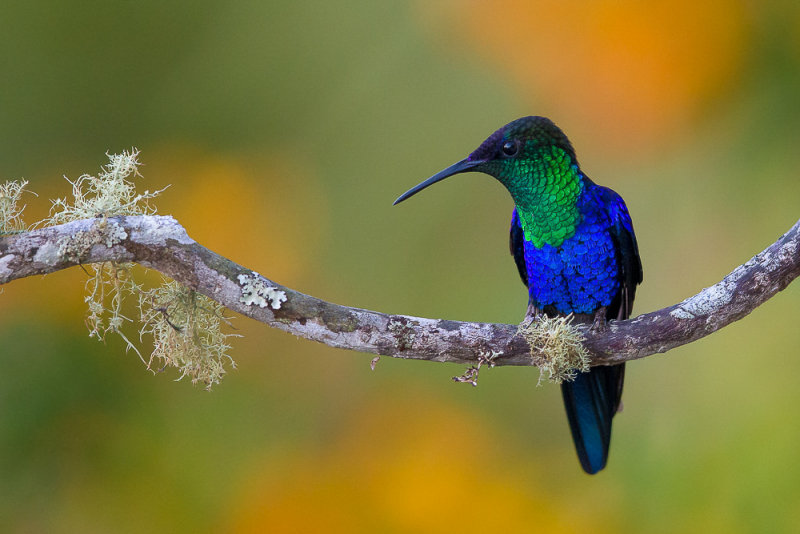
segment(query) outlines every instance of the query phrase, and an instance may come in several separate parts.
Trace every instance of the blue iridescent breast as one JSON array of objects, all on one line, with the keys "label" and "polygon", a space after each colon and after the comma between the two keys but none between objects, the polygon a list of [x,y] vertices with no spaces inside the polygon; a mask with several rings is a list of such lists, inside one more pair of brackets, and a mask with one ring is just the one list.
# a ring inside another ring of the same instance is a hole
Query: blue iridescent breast
[{"label": "blue iridescent breast", "polygon": [[620,288],[618,277],[619,268],[614,245],[610,231],[612,224],[607,208],[602,201],[599,187],[591,182],[576,201],[581,217],[574,235],[556,247],[546,244],[538,248],[530,241],[524,241],[524,257],[531,303],[540,309],[552,308],[559,313],[580,313],[591,314],[601,307],[610,305]]}]

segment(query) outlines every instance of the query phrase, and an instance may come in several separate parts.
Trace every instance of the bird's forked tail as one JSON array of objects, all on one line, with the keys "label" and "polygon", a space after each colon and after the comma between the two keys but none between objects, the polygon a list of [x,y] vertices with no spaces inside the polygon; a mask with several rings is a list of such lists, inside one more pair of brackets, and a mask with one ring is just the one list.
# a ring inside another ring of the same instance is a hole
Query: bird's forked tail
[{"label": "bird's forked tail", "polygon": [[574,381],[561,383],[562,394],[574,443],[582,467],[588,474],[595,474],[605,467],[608,456],[611,433],[612,418],[619,408],[623,384],[625,363],[612,366],[598,366],[591,368],[589,372],[578,374]]}]

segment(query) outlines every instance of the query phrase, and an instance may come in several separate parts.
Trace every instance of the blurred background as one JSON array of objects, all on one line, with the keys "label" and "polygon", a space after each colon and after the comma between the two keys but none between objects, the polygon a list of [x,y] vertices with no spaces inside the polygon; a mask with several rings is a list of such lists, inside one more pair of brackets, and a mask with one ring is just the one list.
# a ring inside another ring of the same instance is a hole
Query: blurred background
[{"label": "blurred background", "polygon": [[[200,243],[289,287],[338,303],[388,312],[450,319],[518,323],[527,301],[506,242],[512,202],[500,185],[480,174],[463,175],[393,209],[391,202],[406,189],[471,152],[493,130],[524,114],[548,115],[570,135],[586,174],[624,196],[634,219],[645,272],[634,312],[648,312],[679,301],[716,281],[771,243],[800,217],[800,9],[796,2],[601,1],[281,2],[93,2],[34,1],[4,5],[0,25],[0,180],[30,179],[27,222],[46,216],[50,199],[69,194],[67,178],[98,170],[108,150],[141,149],[141,190],[172,185],[157,202],[161,213],[174,215]],[[0,295],[0,526],[3,532],[433,532],[446,530],[528,532],[786,532],[800,530],[799,392],[800,284],[796,283],[740,322],[689,346],[629,364],[623,411],[616,419],[610,461],[603,474],[590,478],[579,469],[556,385],[537,386],[533,367],[483,370],[477,389],[450,381],[463,367],[383,358],[371,372],[369,355],[329,349],[236,316],[233,355],[239,366],[209,393],[168,371],[154,376],[113,336],[103,344],[88,338],[83,320],[85,272],[74,270],[8,284]]]}]

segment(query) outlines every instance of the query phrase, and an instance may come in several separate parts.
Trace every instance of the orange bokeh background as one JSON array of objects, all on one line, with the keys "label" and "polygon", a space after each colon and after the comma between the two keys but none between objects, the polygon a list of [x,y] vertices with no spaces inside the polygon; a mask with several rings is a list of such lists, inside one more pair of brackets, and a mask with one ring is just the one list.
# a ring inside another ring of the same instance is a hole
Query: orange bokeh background
[{"label": "orange bokeh background", "polygon": [[[715,282],[771,242],[797,219],[800,68],[800,9],[792,3],[583,1],[345,2],[310,6],[280,1],[224,6],[202,1],[153,5],[95,4],[68,7],[53,1],[8,7],[0,23],[0,48],[8,53],[0,102],[0,178],[29,178],[28,223],[46,217],[50,199],[67,194],[70,179],[105,164],[103,152],[141,149],[140,190],[170,186],[155,203],[160,213],[174,216],[199,243],[282,284],[340,304],[419,316],[516,323],[525,311],[526,295],[508,253],[509,195],[490,178],[469,174],[442,184],[396,208],[390,202],[406,189],[466,155],[508,120],[530,114],[551,116],[568,134],[588,175],[624,196],[632,214],[644,262],[644,283],[637,293],[636,314],[670,305]],[[237,366],[209,393],[167,372],[151,375],[117,337],[101,343],[88,339],[83,325],[85,272],[75,269],[4,285],[0,294],[0,480],[0,531],[17,532],[532,532],[796,532],[800,526],[795,448],[800,436],[793,414],[797,403],[798,289],[795,283],[747,318],[699,342],[628,365],[624,412],[616,418],[609,469],[592,478],[581,472],[571,443],[557,386],[538,387],[535,368],[482,369],[477,389],[451,381],[464,367],[382,358],[372,372],[369,355],[333,350],[234,316],[232,350]]]},{"label": "orange bokeh background", "polygon": [[488,75],[507,76],[512,80],[520,99],[538,114],[554,116],[592,131],[604,132],[602,149],[631,155],[682,135],[694,120],[718,108],[717,102],[739,78],[748,58],[747,51],[752,39],[752,14],[746,3],[735,0],[717,0],[699,3],[685,0],[642,2],[633,1],[579,0],[532,2],[521,0],[493,0],[437,3],[420,2],[418,7],[430,32],[444,33],[451,47],[476,55],[485,66]]}]

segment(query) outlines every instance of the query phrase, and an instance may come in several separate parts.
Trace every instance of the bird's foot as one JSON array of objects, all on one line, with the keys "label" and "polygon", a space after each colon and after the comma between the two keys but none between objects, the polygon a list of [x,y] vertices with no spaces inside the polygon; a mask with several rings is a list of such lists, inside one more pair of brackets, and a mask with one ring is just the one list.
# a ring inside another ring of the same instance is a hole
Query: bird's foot
[{"label": "bird's foot", "polygon": [[527,328],[531,326],[533,322],[539,319],[543,315],[543,311],[530,302],[527,308],[525,317],[520,325],[524,328]]},{"label": "bird's foot", "polygon": [[609,328],[608,324],[606,320],[606,312],[607,308],[604,306],[595,311],[594,318],[591,328],[590,326],[590,332],[598,334],[606,332]]}]

